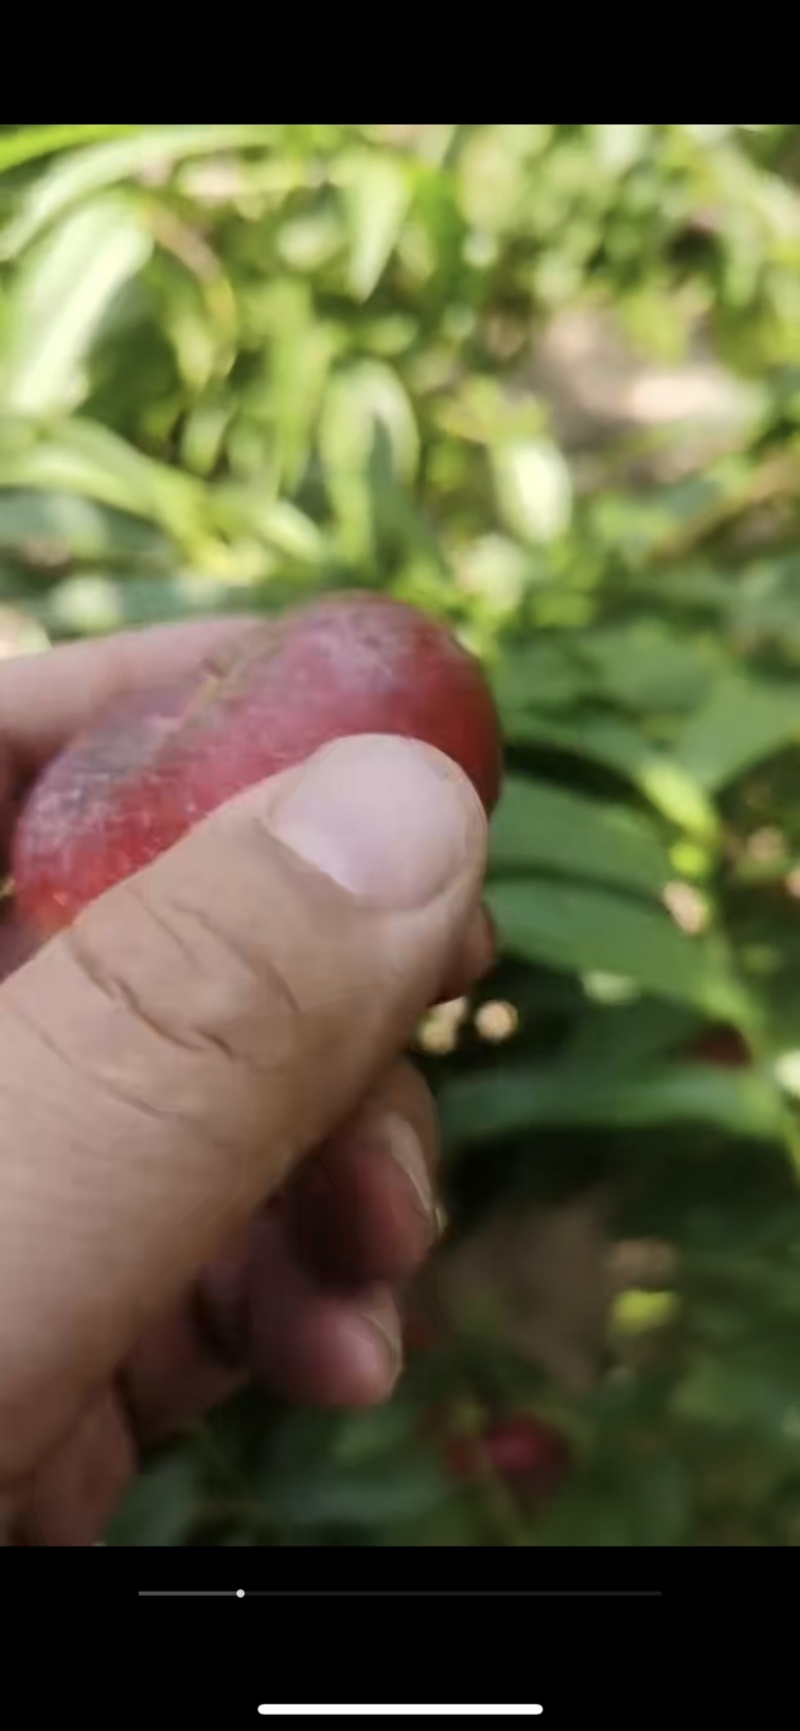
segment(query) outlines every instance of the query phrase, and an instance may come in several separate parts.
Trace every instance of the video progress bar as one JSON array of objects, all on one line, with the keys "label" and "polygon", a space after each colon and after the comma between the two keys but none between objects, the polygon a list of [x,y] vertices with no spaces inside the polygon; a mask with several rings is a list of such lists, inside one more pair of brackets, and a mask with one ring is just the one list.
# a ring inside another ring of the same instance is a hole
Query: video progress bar
[{"label": "video progress bar", "polygon": [[[407,1590],[398,1589],[381,1592],[377,1596],[384,1598],[515,1598],[584,1598],[625,1599],[636,1598],[659,1599],[663,1597],[662,1590],[500,1590],[495,1592],[491,1590]],[[298,1598],[373,1598],[377,1595],[373,1589],[355,1590],[274,1589],[268,1590],[197,1589],[162,1589],[158,1590],[140,1590],[137,1595],[141,1598],[204,1597],[289,1599]]]}]

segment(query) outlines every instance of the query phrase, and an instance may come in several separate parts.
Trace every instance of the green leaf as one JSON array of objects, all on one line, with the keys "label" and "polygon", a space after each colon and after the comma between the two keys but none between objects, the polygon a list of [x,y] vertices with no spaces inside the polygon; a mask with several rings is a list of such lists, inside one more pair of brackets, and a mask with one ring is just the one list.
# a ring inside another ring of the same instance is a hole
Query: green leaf
[{"label": "green leaf", "polygon": [[661,627],[645,621],[626,627],[600,629],[584,637],[580,650],[594,672],[599,690],[608,698],[622,707],[638,711],[680,711],[694,708],[704,697],[715,670],[714,664],[692,639],[676,638]]},{"label": "green leaf", "polygon": [[[506,653],[493,676],[495,693],[510,729],[525,725],[525,712],[528,708],[569,709],[586,694],[591,685],[591,676],[563,643],[540,640]],[[531,726],[539,725],[539,718],[533,717]]]},{"label": "green leaf", "polygon": [[592,1065],[566,1062],[533,1068],[510,1065],[453,1079],[441,1085],[437,1097],[445,1139],[453,1150],[507,1136],[519,1136],[536,1127],[651,1129],[663,1124],[709,1125],[732,1136],[780,1142],[786,1125],[779,1093],[769,1077],[757,1071],[735,1072],[698,1064],[673,1064],[636,1075],[628,1073],[603,1077]]},{"label": "green leaf", "polygon": [[687,724],[676,746],[676,754],[681,764],[707,792],[715,793],[756,765],[800,739],[800,684],[776,680],[773,684],[743,670],[733,672],[717,683],[708,702]]},{"label": "green leaf", "polygon": [[492,823],[490,859],[494,873],[537,867],[618,885],[653,896],[661,895],[671,876],[668,857],[655,830],[644,819],[613,805],[519,777],[508,776]]},{"label": "green leaf", "polygon": [[565,721],[555,721],[549,716],[505,706],[502,711],[505,735],[511,744],[550,746],[560,751],[597,762],[623,776],[643,793],[655,809],[688,832],[706,841],[713,841],[718,829],[717,814],[704,792],[685,766],[655,747],[635,726],[601,711],[584,711]]},{"label": "green leaf", "polygon": [[408,483],[414,479],[419,459],[419,434],[413,408],[399,375],[387,364],[375,361],[364,361],[338,371],[332,376],[327,389],[320,431],[320,447],[327,474],[363,472],[372,455],[376,430],[382,430],[386,437],[397,477]]},{"label": "green leaf", "polygon": [[670,1451],[669,1438],[665,1438],[662,1447],[641,1458],[626,1434],[612,1430],[605,1440],[605,1449],[600,1460],[592,1462],[587,1476],[570,1485],[550,1507],[544,1509],[535,1526],[535,1543],[550,1546],[612,1546],[669,1547],[691,1543],[695,1510],[695,1482],[690,1461]]},{"label": "green leaf", "polygon": [[[207,572],[175,571],[148,577],[122,570],[110,575],[97,568],[90,571],[74,570],[70,577],[48,589],[41,601],[36,603],[33,611],[48,632],[56,636],[99,635],[123,628],[185,620],[194,617],[258,608],[264,598],[255,584],[253,590],[216,581]],[[293,584],[290,600],[296,600]]]},{"label": "green leaf", "polygon": [[420,453],[420,440],[414,409],[398,374],[388,364],[365,360],[333,374],[327,386],[319,427],[319,448],[325,482],[339,527],[344,557],[366,568],[373,565],[378,555],[380,526],[387,518],[408,518],[410,501],[407,492],[416,475]]},{"label": "green leaf", "polygon": [[654,1000],[637,999],[634,1003],[587,1007],[586,1013],[578,1018],[562,1052],[563,1061],[584,1073],[594,1070],[607,1078],[611,1075],[651,1073],[667,1055],[671,1057],[706,1025],[690,1007]]},{"label": "green leaf", "polygon": [[631,1541],[634,1545],[650,1547],[669,1547],[688,1544],[691,1538],[694,1509],[694,1484],[690,1465],[686,1460],[663,1450],[647,1460],[618,1460],[617,1469],[622,1477],[628,1517],[631,1527]]},{"label": "green leaf", "polygon": [[271,127],[243,125],[169,125],[148,127],[133,138],[122,138],[76,152],[45,170],[21,201],[18,213],[0,237],[0,256],[11,257],[29,245],[43,230],[79,200],[154,168],[197,156],[222,153],[270,143]]},{"label": "green leaf", "polygon": [[768,1441],[779,1444],[784,1437],[791,1447],[791,1430],[785,1431],[786,1422],[800,1409],[800,1379],[794,1345],[787,1351],[783,1341],[777,1340],[763,1346],[726,1353],[725,1358],[704,1353],[696,1354],[674,1397],[674,1409],[681,1418],[713,1428],[723,1437],[742,1429],[759,1433]]},{"label": "green leaf", "polygon": [[365,151],[345,160],[340,169],[345,191],[350,241],[349,279],[352,292],[361,302],[369,299],[381,278],[399,237],[410,202],[412,188],[407,167],[400,158]]},{"label": "green leaf", "polygon": [[105,427],[87,420],[74,418],[59,425],[49,436],[31,440],[22,450],[4,452],[0,441],[0,489],[40,488],[48,492],[74,492],[133,516],[151,520],[188,543],[200,538],[205,528],[202,488],[190,478],[173,469],[141,454]]},{"label": "green leaf", "polygon": [[317,524],[286,499],[273,500],[262,488],[222,484],[215,488],[209,500],[216,521],[222,530],[232,535],[254,534],[293,562],[313,568],[318,575],[323,570],[327,555],[327,543]]},{"label": "green leaf", "polygon": [[105,562],[136,560],[148,564],[167,564],[171,545],[152,526],[99,505],[92,500],[75,494],[0,490],[0,548],[13,548],[36,564],[37,559],[52,566],[64,565],[73,558],[86,562],[97,560]]},{"label": "green leaf", "polygon": [[262,1484],[262,1498],[267,1509],[281,1525],[302,1529],[320,1527],[368,1528],[386,1522],[410,1520],[435,1511],[446,1500],[448,1488],[441,1471],[426,1458],[417,1460],[407,1456],[374,1462],[359,1462],[354,1468],[317,1463],[296,1474],[267,1475]]},{"label": "green leaf", "polygon": [[28,260],[15,285],[8,340],[0,377],[2,399],[6,409],[24,415],[49,416],[72,407],[85,393],[81,367],[109,305],[123,285],[145,264],[153,245],[131,208],[119,199],[104,199],[81,206],[50,234],[41,249]]},{"label": "green leaf", "polygon": [[391,1458],[398,1449],[413,1450],[418,1420],[414,1405],[395,1401],[373,1409],[348,1414],[339,1427],[336,1438],[329,1453],[343,1468],[356,1468],[371,1460]]},{"label": "green leaf", "polygon": [[311,452],[314,433],[318,422],[326,383],[337,352],[336,337],[330,329],[310,319],[305,326],[284,327],[275,354],[272,398],[275,421],[276,451],[280,466],[280,474],[287,488],[292,489],[300,483]]},{"label": "green leaf", "polygon": [[135,125],[57,125],[37,127],[19,127],[14,136],[0,140],[0,174],[38,157],[53,154],[101,139],[141,132],[142,128]]},{"label": "green leaf", "polygon": [[625,174],[643,154],[648,142],[652,129],[650,125],[641,124],[615,125],[593,125],[590,130],[598,151],[598,158],[603,167],[615,174]]},{"label": "green leaf", "polygon": [[593,887],[529,880],[522,882],[496,882],[489,888],[489,899],[506,952],[526,960],[583,975],[602,974],[619,977],[656,996],[672,1001],[693,1004],[712,1016],[737,1021],[743,1010],[742,994],[708,941],[684,935],[663,912]]},{"label": "green leaf", "polygon": [[523,213],[527,189],[524,165],[497,135],[494,126],[482,126],[475,129],[473,137],[468,139],[460,154],[458,174],[458,201],[468,222],[477,229],[493,235],[507,230],[518,224]]},{"label": "green leaf", "polygon": [[630,1509],[621,1493],[611,1498],[607,1485],[594,1486],[580,1483],[545,1509],[537,1521],[534,1531],[536,1546],[559,1548],[573,1547],[610,1548],[632,1545]]},{"label": "green leaf", "polygon": [[188,1536],[197,1510],[200,1493],[199,1464],[195,1455],[186,1447],[145,1467],[126,1496],[107,1530],[106,1541],[110,1546],[131,1547],[167,1547],[180,1545]]}]

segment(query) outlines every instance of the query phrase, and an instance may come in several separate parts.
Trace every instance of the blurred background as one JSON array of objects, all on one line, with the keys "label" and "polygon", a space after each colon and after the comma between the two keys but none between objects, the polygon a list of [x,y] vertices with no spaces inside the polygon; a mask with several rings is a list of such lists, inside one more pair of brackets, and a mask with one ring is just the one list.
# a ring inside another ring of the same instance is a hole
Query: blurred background
[{"label": "blurred background", "polygon": [[800,127],[781,125],[85,126],[0,126],[0,655],[142,622],[239,609],[272,610],[337,585],[383,588],[445,618],[489,666],[504,721],[509,776],[494,828],[490,891],[503,957],[476,998],[436,1010],[418,1031],[418,1056],[440,1100],[450,1237],[408,1303],[408,1368],[390,1408],[362,1415],[292,1411],[248,1394],[179,1446],[156,1454],[107,1535],[114,1545],[795,1545],[800,1526]]}]

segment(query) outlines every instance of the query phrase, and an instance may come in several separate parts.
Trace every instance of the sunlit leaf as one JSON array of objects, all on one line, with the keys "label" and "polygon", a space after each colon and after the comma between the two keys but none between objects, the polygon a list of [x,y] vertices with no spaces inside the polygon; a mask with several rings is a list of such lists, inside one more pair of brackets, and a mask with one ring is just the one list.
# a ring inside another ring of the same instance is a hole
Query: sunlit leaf
[{"label": "sunlit leaf", "polygon": [[567,463],[557,447],[539,439],[523,442],[503,444],[492,450],[492,462],[500,512],[506,525],[524,540],[535,544],[546,543],[563,534],[569,525],[572,506],[572,483]]},{"label": "sunlit leaf", "polygon": [[28,245],[40,232],[77,201],[154,167],[173,164],[188,157],[215,154],[269,143],[272,130],[266,126],[218,125],[149,126],[140,135],[91,146],[54,163],[21,200],[20,211],[0,236],[0,256],[9,257]]},{"label": "sunlit leaf", "polygon": [[412,188],[407,169],[400,159],[370,152],[345,160],[340,171],[344,185],[350,234],[349,280],[353,293],[365,302],[377,286],[397,241],[409,205]]},{"label": "sunlit leaf", "polygon": [[397,373],[385,363],[363,362],[334,374],[327,389],[320,433],[321,448],[327,472],[357,473],[368,463],[377,431],[384,432],[397,476],[407,482],[413,480],[419,457],[419,435],[412,405]]},{"label": "sunlit leaf", "polygon": [[121,201],[108,199],[82,205],[48,236],[41,249],[29,259],[15,284],[9,336],[0,373],[0,393],[6,408],[24,415],[52,415],[75,405],[83,395],[81,367],[105,313],[117,292],[144,265],[153,244],[132,209]]},{"label": "sunlit leaf", "polygon": [[332,375],[326,391],[319,428],[319,445],[326,485],[339,525],[346,556],[369,567],[376,555],[380,512],[388,503],[390,510],[408,516],[408,504],[400,490],[414,479],[419,459],[420,441],[413,407],[397,373],[385,363],[364,361]]},{"label": "sunlit leaf", "polygon": [[0,140],[0,173],[37,158],[87,144],[94,140],[141,132],[144,128],[133,125],[55,125],[49,126],[17,128],[14,136]]},{"label": "sunlit leaf", "polygon": [[604,167],[615,173],[623,173],[634,164],[643,152],[651,130],[650,125],[595,125],[590,128],[598,147],[599,158]]},{"label": "sunlit leaf", "polygon": [[459,202],[466,217],[478,229],[490,233],[501,232],[512,223],[522,208],[526,188],[524,165],[515,154],[509,151],[495,134],[494,127],[478,127],[461,152],[458,173]]},{"label": "sunlit leaf", "polygon": [[291,490],[297,485],[308,462],[329,376],[340,342],[333,327],[316,319],[312,298],[304,284],[288,281],[275,286],[271,304],[274,335],[274,352],[270,398],[274,427],[279,480]]},{"label": "sunlit leaf", "polygon": [[0,445],[0,488],[41,488],[49,492],[74,492],[121,511],[150,520],[189,542],[201,535],[204,527],[202,493],[192,480],[169,467],[139,453],[103,426],[75,418],[63,423],[55,432],[34,442],[21,453],[5,456]]}]

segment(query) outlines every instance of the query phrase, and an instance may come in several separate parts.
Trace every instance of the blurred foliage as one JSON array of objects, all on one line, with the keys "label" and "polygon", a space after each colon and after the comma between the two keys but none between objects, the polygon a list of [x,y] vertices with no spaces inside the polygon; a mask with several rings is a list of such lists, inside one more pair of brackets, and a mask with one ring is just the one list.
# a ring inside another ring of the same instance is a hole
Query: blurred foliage
[{"label": "blurred foliage", "polygon": [[[800,552],[800,128],[774,125],[212,126],[0,126],[0,604],[52,640],[203,611],[274,608],[333,584],[380,586],[446,617],[491,666],[506,730],[510,781],[495,827],[491,890],[504,956],[447,1050],[422,1055],[441,1102],[454,1235],[473,1233],[502,1199],[566,1197],[600,1185],[613,1197],[611,1239],[670,1245],[665,1291],[621,1290],[609,1311],[605,1368],[594,1393],[579,1403],[488,1334],[463,1326],[416,1354],[392,1406],[370,1415],[286,1413],[253,1394],[221,1414],[188,1445],[154,1459],[111,1533],[122,1544],[793,1544],[800,1535],[800,1212],[797,1194],[800,1076]],[[598,438],[588,454],[561,438],[534,369],[540,335],[557,315],[583,308],[605,315],[654,364],[673,367],[701,341],[749,386],[752,410],[727,446],[682,465],[683,424]],[[536,1413],[569,1437],[574,1465],[558,1494],[530,1505],[489,1469],[466,1484],[449,1473],[433,1408],[451,1435],[479,1433],[487,1414]],[[474,1015],[486,1001],[514,1006],[507,1040],[481,1039]]]}]

